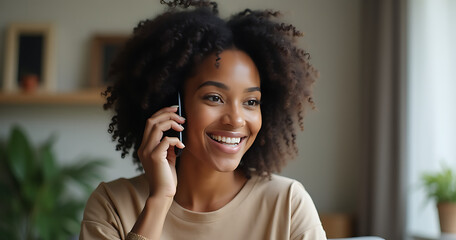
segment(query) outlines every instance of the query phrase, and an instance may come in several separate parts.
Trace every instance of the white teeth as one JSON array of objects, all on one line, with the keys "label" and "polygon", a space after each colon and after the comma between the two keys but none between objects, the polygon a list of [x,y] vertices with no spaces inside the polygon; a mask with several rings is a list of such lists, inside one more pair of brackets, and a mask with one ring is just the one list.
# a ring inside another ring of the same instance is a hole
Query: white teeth
[{"label": "white teeth", "polygon": [[225,143],[228,144],[239,144],[241,139],[242,138],[231,137],[219,136],[211,135],[211,138],[219,142]]}]

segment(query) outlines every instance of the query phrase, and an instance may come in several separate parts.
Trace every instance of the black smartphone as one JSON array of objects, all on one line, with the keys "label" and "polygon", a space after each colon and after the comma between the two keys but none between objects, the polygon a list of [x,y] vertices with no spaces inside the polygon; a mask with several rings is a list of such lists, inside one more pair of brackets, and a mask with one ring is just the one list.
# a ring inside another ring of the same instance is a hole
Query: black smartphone
[{"label": "black smartphone", "polygon": [[[179,139],[182,143],[183,141],[183,132],[181,131],[179,132],[172,129],[170,129],[164,133],[165,136],[174,137],[180,138]],[[182,117],[183,115],[183,104],[182,104],[180,92],[178,92],[176,101],[177,100],[176,104],[178,107],[178,109],[177,114]],[[177,157],[179,157],[181,155],[182,151],[182,149],[175,147],[176,158]]]},{"label": "black smartphone", "polygon": [[[181,99],[180,92],[178,92],[178,115],[181,117],[183,117],[182,112],[183,114],[182,108],[182,104]],[[177,133],[179,133],[179,139],[183,144],[183,132],[181,131]],[[181,156],[180,155],[182,151],[183,150],[179,148],[175,148],[179,150],[177,155],[177,156]]]}]

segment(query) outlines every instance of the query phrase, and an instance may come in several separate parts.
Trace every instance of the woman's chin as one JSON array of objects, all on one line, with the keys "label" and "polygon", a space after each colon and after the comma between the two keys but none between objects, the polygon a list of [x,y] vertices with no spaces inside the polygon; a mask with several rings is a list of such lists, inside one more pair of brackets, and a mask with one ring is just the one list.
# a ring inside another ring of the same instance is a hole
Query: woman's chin
[{"label": "woman's chin", "polygon": [[221,172],[232,172],[237,169],[238,165],[239,167],[240,160],[228,159],[219,159],[214,162],[213,161],[213,166],[216,171]]},{"label": "woman's chin", "polygon": [[[186,159],[187,161],[183,160],[181,160],[181,165],[184,161],[190,164],[188,167],[193,166],[196,164],[201,168],[206,169],[213,169],[214,171],[221,172],[232,172],[237,169],[240,163],[241,158],[233,156],[229,157],[225,156],[213,156],[210,158],[205,158],[200,156],[198,157],[190,151],[187,150],[189,149],[184,149],[183,153],[182,154],[182,158]],[[200,159],[193,163],[187,162],[191,159]]]}]

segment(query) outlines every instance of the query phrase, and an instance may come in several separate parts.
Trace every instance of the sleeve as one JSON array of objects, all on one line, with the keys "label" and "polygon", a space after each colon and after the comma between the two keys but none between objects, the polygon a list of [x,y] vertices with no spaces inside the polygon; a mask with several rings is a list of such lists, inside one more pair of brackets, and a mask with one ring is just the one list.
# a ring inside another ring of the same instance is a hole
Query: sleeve
[{"label": "sleeve", "polygon": [[81,240],[104,239],[124,239],[121,234],[122,230],[121,226],[119,226],[120,222],[114,206],[108,195],[106,191],[105,184],[101,183],[97,188],[91,195],[88,200],[84,212],[83,219],[81,225],[81,230],[79,238]]},{"label": "sleeve", "polygon": [[301,183],[297,182],[292,183],[291,190],[291,226],[290,239],[295,240],[326,240],[326,234],[322,226],[315,206],[310,196],[304,188]]}]

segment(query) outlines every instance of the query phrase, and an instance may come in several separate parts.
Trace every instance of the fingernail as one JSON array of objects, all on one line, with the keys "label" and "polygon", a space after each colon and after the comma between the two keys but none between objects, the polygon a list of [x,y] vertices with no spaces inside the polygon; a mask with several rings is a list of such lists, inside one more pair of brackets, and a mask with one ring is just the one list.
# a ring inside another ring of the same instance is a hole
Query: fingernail
[{"label": "fingernail", "polygon": [[169,107],[173,108],[178,108],[180,106],[176,105],[173,105]]},{"label": "fingernail", "polygon": [[184,129],[183,125],[179,124],[179,126],[183,129]]},{"label": "fingernail", "polygon": [[181,116],[179,116],[182,120],[186,120],[187,119]]}]

